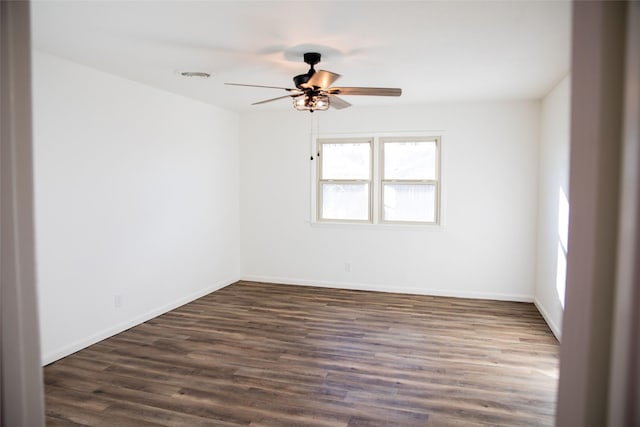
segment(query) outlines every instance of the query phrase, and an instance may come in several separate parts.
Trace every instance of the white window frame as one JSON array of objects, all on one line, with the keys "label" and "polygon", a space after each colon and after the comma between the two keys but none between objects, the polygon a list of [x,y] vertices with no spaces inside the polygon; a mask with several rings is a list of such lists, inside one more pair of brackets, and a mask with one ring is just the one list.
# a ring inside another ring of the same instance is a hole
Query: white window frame
[{"label": "white window frame", "polygon": [[[429,136],[427,137],[383,137],[379,138],[379,169],[378,179],[380,183],[379,188],[379,193],[378,214],[380,223],[389,224],[439,225],[440,221],[440,136]],[[400,143],[402,142],[434,142],[436,147],[435,160],[435,179],[388,179],[384,176],[385,170],[385,164],[384,149],[385,143]],[[432,185],[435,187],[434,202],[434,221],[387,220],[384,218],[384,188],[386,184],[424,185],[425,186]]]},{"label": "white window frame", "polygon": [[[310,226],[327,227],[352,227],[399,228],[408,228],[426,231],[444,231],[446,224],[446,204],[445,165],[446,153],[442,141],[446,136],[446,132],[441,130],[431,131],[367,133],[347,133],[325,134],[313,132],[310,135],[311,165],[310,170],[310,215],[309,222]],[[437,182],[435,222],[382,221],[382,167],[381,140],[391,141],[395,139],[405,141],[431,141],[437,138]],[[321,173],[321,143],[340,141],[348,143],[369,140],[372,144],[370,168],[371,169],[369,187],[370,191],[369,200],[370,210],[369,221],[321,219],[321,187],[320,183]]]},{"label": "white window frame", "polygon": [[[317,222],[336,223],[372,224],[373,220],[373,184],[374,142],[373,138],[318,138],[316,142],[317,146],[317,153],[318,157],[316,175],[317,175],[316,184],[316,218]],[[322,175],[322,170],[323,158],[322,153],[324,144],[357,144],[360,143],[369,143],[369,164],[368,179],[324,179]],[[366,220],[322,218],[322,209],[323,205],[322,194],[322,184],[346,184],[344,185],[354,184],[359,185],[364,184],[368,184],[367,200],[368,198],[367,216]]]}]

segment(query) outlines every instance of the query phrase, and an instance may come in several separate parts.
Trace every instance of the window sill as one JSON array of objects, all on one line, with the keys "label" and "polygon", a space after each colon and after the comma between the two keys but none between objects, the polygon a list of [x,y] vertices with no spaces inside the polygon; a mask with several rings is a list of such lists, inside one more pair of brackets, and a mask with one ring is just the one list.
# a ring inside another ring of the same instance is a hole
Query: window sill
[{"label": "window sill", "polygon": [[396,223],[364,223],[330,222],[307,221],[309,225],[313,228],[343,229],[378,230],[402,230],[428,232],[441,232],[445,230],[444,224],[420,224],[412,223],[408,224]]}]

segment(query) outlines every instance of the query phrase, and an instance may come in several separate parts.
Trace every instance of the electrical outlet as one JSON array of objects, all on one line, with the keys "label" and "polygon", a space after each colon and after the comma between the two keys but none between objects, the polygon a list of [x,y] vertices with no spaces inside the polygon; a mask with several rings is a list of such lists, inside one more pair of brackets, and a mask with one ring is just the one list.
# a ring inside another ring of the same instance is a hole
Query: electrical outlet
[{"label": "electrical outlet", "polygon": [[351,267],[350,263],[345,263],[344,266],[345,272],[350,272],[351,268]]},{"label": "electrical outlet", "polygon": [[121,308],[123,304],[123,295],[115,295],[114,298],[114,307],[117,308]]}]

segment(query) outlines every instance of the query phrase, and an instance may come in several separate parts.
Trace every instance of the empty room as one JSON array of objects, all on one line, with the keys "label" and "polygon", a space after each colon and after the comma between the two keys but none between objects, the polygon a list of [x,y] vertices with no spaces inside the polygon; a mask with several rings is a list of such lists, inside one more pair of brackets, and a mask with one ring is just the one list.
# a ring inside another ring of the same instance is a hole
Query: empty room
[{"label": "empty room", "polygon": [[[31,1],[26,15],[26,57],[32,141],[33,310],[21,309],[33,322],[31,358],[40,365],[41,405],[26,425],[306,426],[559,425],[577,415],[582,401],[587,419],[612,415],[594,402],[623,383],[614,381],[595,395],[570,392],[581,383],[562,374],[561,361],[576,361],[574,378],[581,378],[577,332],[560,351],[563,337],[585,312],[571,307],[570,277],[581,278],[568,246],[588,248],[576,237],[590,216],[574,216],[570,183],[577,201],[586,190],[572,186],[590,173],[588,159],[575,168],[575,122],[586,118],[575,112],[578,85],[597,89],[572,70],[594,56],[581,51],[576,36],[598,12],[624,19],[626,8],[576,7],[569,1],[470,2],[392,1]],[[575,294],[615,304],[616,293],[604,298],[576,289]],[[614,332],[611,345],[632,353]],[[601,262],[617,263],[614,251],[608,251]]]}]

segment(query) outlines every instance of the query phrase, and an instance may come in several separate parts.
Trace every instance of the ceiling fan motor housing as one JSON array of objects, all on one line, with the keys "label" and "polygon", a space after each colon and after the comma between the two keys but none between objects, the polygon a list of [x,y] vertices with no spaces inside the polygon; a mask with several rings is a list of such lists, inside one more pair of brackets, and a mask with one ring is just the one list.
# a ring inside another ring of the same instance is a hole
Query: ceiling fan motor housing
[{"label": "ceiling fan motor housing", "polygon": [[294,83],[297,88],[301,88],[302,85],[306,84],[313,74],[302,74],[295,76],[293,79]]}]

